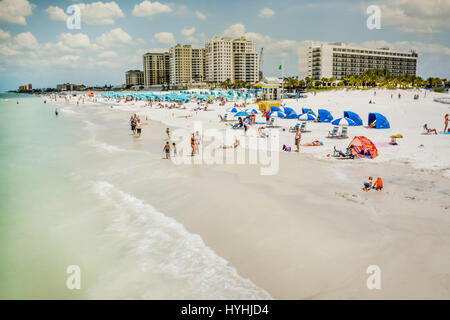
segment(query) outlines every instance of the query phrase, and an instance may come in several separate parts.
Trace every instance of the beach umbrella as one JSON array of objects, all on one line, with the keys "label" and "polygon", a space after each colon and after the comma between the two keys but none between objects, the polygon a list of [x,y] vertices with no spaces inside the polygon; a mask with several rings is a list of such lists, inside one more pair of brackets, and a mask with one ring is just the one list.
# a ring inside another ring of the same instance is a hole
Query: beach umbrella
[{"label": "beach umbrella", "polygon": [[250,115],[246,112],[242,111],[240,112],[238,112],[233,116],[238,117],[236,116],[246,117]]},{"label": "beach umbrella", "polygon": [[232,112],[233,113],[238,112],[238,109],[234,107],[232,108],[228,108],[227,110],[228,112]]},{"label": "beach umbrella", "polygon": [[246,111],[252,113],[257,114],[260,112],[256,109],[247,109]]},{"label": "beach umbrella", "polygon": [[291,114],[289,113],[295,112],[292,108],[288,107],[284,107],[284,113],[287,115]]},{"label": "beach umbrella", "polygon": [[270,118],[271,117],[276,117],[283,118],[287,116],[283,113],[284,112],[279,111],[273,111],[268,114]]},{"label": "beach umbrella", "polygon": [[281,112],[282,110],[278,107],[274,106],[270,106],[270,110],[271,112],[276,111],[277,111]]},{"label": "beach umbrella", "polygon": [[300,116],[294,111],[292,111],[292,112],[286,115],[286,119],[296,119]]},{"label": "beach umbrella", "polygon": [[304,113],[302,114],[297,118],[300,120],[312,121],[316,119],[317,118],[313,115],[308,113]]},{"label": "beach umbrella", "polygon": [[331,124],[337,126],[354,126],[355,124],[355,123],[352,119],[348,118],[339,118],[332,121]]}]

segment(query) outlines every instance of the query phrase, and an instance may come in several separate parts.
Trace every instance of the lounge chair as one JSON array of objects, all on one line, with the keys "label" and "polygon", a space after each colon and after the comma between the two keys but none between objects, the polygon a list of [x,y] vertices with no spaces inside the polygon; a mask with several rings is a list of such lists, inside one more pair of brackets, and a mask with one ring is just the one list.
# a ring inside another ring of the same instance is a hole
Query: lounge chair
[{"label": "lounge chair", "polygon": [[328,133],[328,137],[330,138],[334,137],[338,137],[338,132],[339,128],[338,126],[334,126],[332,131]]},{"label": "lounge chair", "polygon": [[294,126],[289,128],[289,131],[292,132],[296,132],[297,128],[300,128],[300,123],[298,123]]},{"label": "lounge chair", "polygon": [[267,124],[267,127],[274,127],[274,120],[276,119],[272,118],[271,117],[269,124]]},{"label": "lounge chair", "polygon": [[333,157],[341,159],[354,159],[355,157],[351,151],[350,151],[348,147],[345,153],[340,150],[337,150],[335,146],[334,145],[333,156]]},{"label": "lounge chair", "polygon": [[306,121],[304,122],[302,122],[300,127],[300,131],[302,132],[306,132]]},{"label": "lounge chair", "polygon": [[341,133],[340,138],[348,138],[348,127],[344,127],[346,126],[342,127],[342,129]]}]

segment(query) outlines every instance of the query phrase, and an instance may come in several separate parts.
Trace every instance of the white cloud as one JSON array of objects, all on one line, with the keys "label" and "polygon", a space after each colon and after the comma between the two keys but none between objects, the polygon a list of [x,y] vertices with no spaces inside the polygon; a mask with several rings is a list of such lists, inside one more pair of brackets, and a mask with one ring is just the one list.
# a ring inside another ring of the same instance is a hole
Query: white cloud
[{"label": "white cloud", "polygon": [[80,58],[80,56],[76,55],[63,55],[65,56],[58,57],[52,60],[52,64],[55,65],[67,67],[72,68],[76,67],[78,62]]},{"label": "white cloud", "polygon": [[112,58],[116,58],[118,56],[116,52],[112,51],[105,51],[100,53],[97,55],[101,58],[107,59]]},{"label": "white cloud", "polygon": [[30,4],[28,0],[2,0],[0,3],[0,22],[5,22],[26,25],[26,17],[32,15],[32,11],[35,6],[36,5]]},{"label": "white cloud", "polygon": [[28,50],[36,49],[39,47],[38,42],[31,32],[25,32],[19,34],[14,37],[14,41],[17,47],[21,49],[30,49]]},{"label": "white cloud", "polygon": [[164,44],[174,44],[175,42],[174,36],[173,33],[167,32],[161,32],[154,35],[154,36],[157,41]]},{"label": "white cloud", "polygon": [[88,35],[80,33],[77,34],[65,33],[59,36],[60,41],[65,45],[72,48],[89,48],[91,45]]},{"label": "white cloud", "polygon": [[0,44],[0,55],[9,56],[16,56],[21,54],[22,53],[16,50],[9,44]]},{"label": "white cloud", "polygon": [[258,15],[261,18],[271,18],[275,13],[275,11],[269,8],[265,8],[261,9]]},{"label": "white cloud", "polygon": [[99,61],[95,64],[102,67],[113,68],[117,68],[121,67],[121,64],[116,62],[106,61]]},{"label": "white cloud", "polygon": [[243,24],[237,23],[238,24],[234,24],[227,28],[223,33],[224,36],[232,37],[233,38],[237,38],[243,36],[245,32],[245,27]]},{"label": "white cloud", "polygon": [[138,4],[136,4],[133,9],[132,14],[139,17],[152,17],[157,14],[166,13],[168,13],[172,12],[172,8],[168,5],[157,2],[158,1],[153,2],[146,0]]},{"label": "white cloud", "polygon": [[116,28],[96,38],[96,42],[101,46],[106,47],[117,46],[127,44],[131,42],[132,41],[132,37],[127,33],[120,28]]},{"label": "white cloud", "polygon": [[187,37],[192,36],[195,32],[195,27],[190,27],[192,28],[182,28],[181,30],[181,34]]},{"label": "white cloud", "polygon": [[49,16],[51,20],[60,21],[66,21],[68,17],[68,16],[64,11],[62,8],[55,6],[49,6],[45,11]]},{"label": "white cloud", "polygon": [[1,29],[0,30],[0,40],[6,40],[10,39],[11,36],[10,33]]},{"label": "white cloud", "polygon": [[[446,0],[429,0],[425,1],[419,0],[386,0],[386,2],[380,5],[381,13],[381,25],[391,25],[403,32],[427,33],[443,31],[441,29],[450,29],[450,1]],[[367,5],[362,7],[365,12]]]},{"label": "white cloud", "polygon": [[95,2],[88,4],[79,3],[74,5],[79,6],[81,13],[81,23],[107,25],[114,24],[116,19],[125,17],[123,12],[116,2],[113,1],[104,3],[100,1],[99,2]]},{"label": "white cloud", "polygon": [[204,20],[202,21],[206,20],[206,15],[203,13],[199,11],[196,11],[195,14],[197,17],[198,18],[201,20]]}]

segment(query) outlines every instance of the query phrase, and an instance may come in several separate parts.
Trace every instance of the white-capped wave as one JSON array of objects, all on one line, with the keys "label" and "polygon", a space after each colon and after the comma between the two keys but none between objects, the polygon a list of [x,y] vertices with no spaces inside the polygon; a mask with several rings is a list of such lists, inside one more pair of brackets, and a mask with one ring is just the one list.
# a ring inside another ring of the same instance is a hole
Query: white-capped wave
[{"label": "white-capped wave", "polygon": [[205,244],[199,235],[189,233],[182,224],[158,211],[152,206],[133,196],[118,189],[108,182],[101,181],[93,183],[94,191],[108,204],[114,207],[116,213],[107,231],[119,236],[119,246],[123,247],[124,256],[120,266],[89,290],[89,295],[95,298],[148,299],[271,299],[269,293],[258,287],[249,280],[238,275],[237,271]]}]

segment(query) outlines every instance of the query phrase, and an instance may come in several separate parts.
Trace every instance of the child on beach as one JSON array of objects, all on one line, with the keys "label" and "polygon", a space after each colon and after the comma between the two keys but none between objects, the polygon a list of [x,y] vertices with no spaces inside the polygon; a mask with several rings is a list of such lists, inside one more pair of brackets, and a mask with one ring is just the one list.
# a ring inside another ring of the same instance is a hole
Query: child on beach
[{"label": "child on beach", "polygon": [[364,186],[363,190],[366,192],[368,192],[372,187],[373,183],[373,179],[374,178],[370,177],[369,178],[365,183],[364,181]]},{"label": "child on beach", "polygon": [[174,157],[177,156],[177,151],[175,141],[173,144],[172,142],[173,155]]},{"label": "child on beach", "polygon": [[169,139],[170,139],[170,129],[168,128],[166,128],[166,133]]},{"label": "child on beach", "polygon": [[382,177],[378,177],[373,186],[373,190],[374,189],[377,191],[381,191],[383,188],[383,182],[381,178]]},{"label": "child on beach", "polygon": [[163,150],[165,153],[165,159],[170,159],[170,145],[168,141],[167,141],[163,149]]},{"label": "child on beach", "polygon": [[444,125],[445,123],[444,129],[444,133],[448,132],[447,131],[449,120],[449,114],[446,114],[444,118]]},{"label": "child on beach", "polygon": [[291,147],[289,146],[283,145],[282,150],[288,152],[292,151],[291,150]]}]

